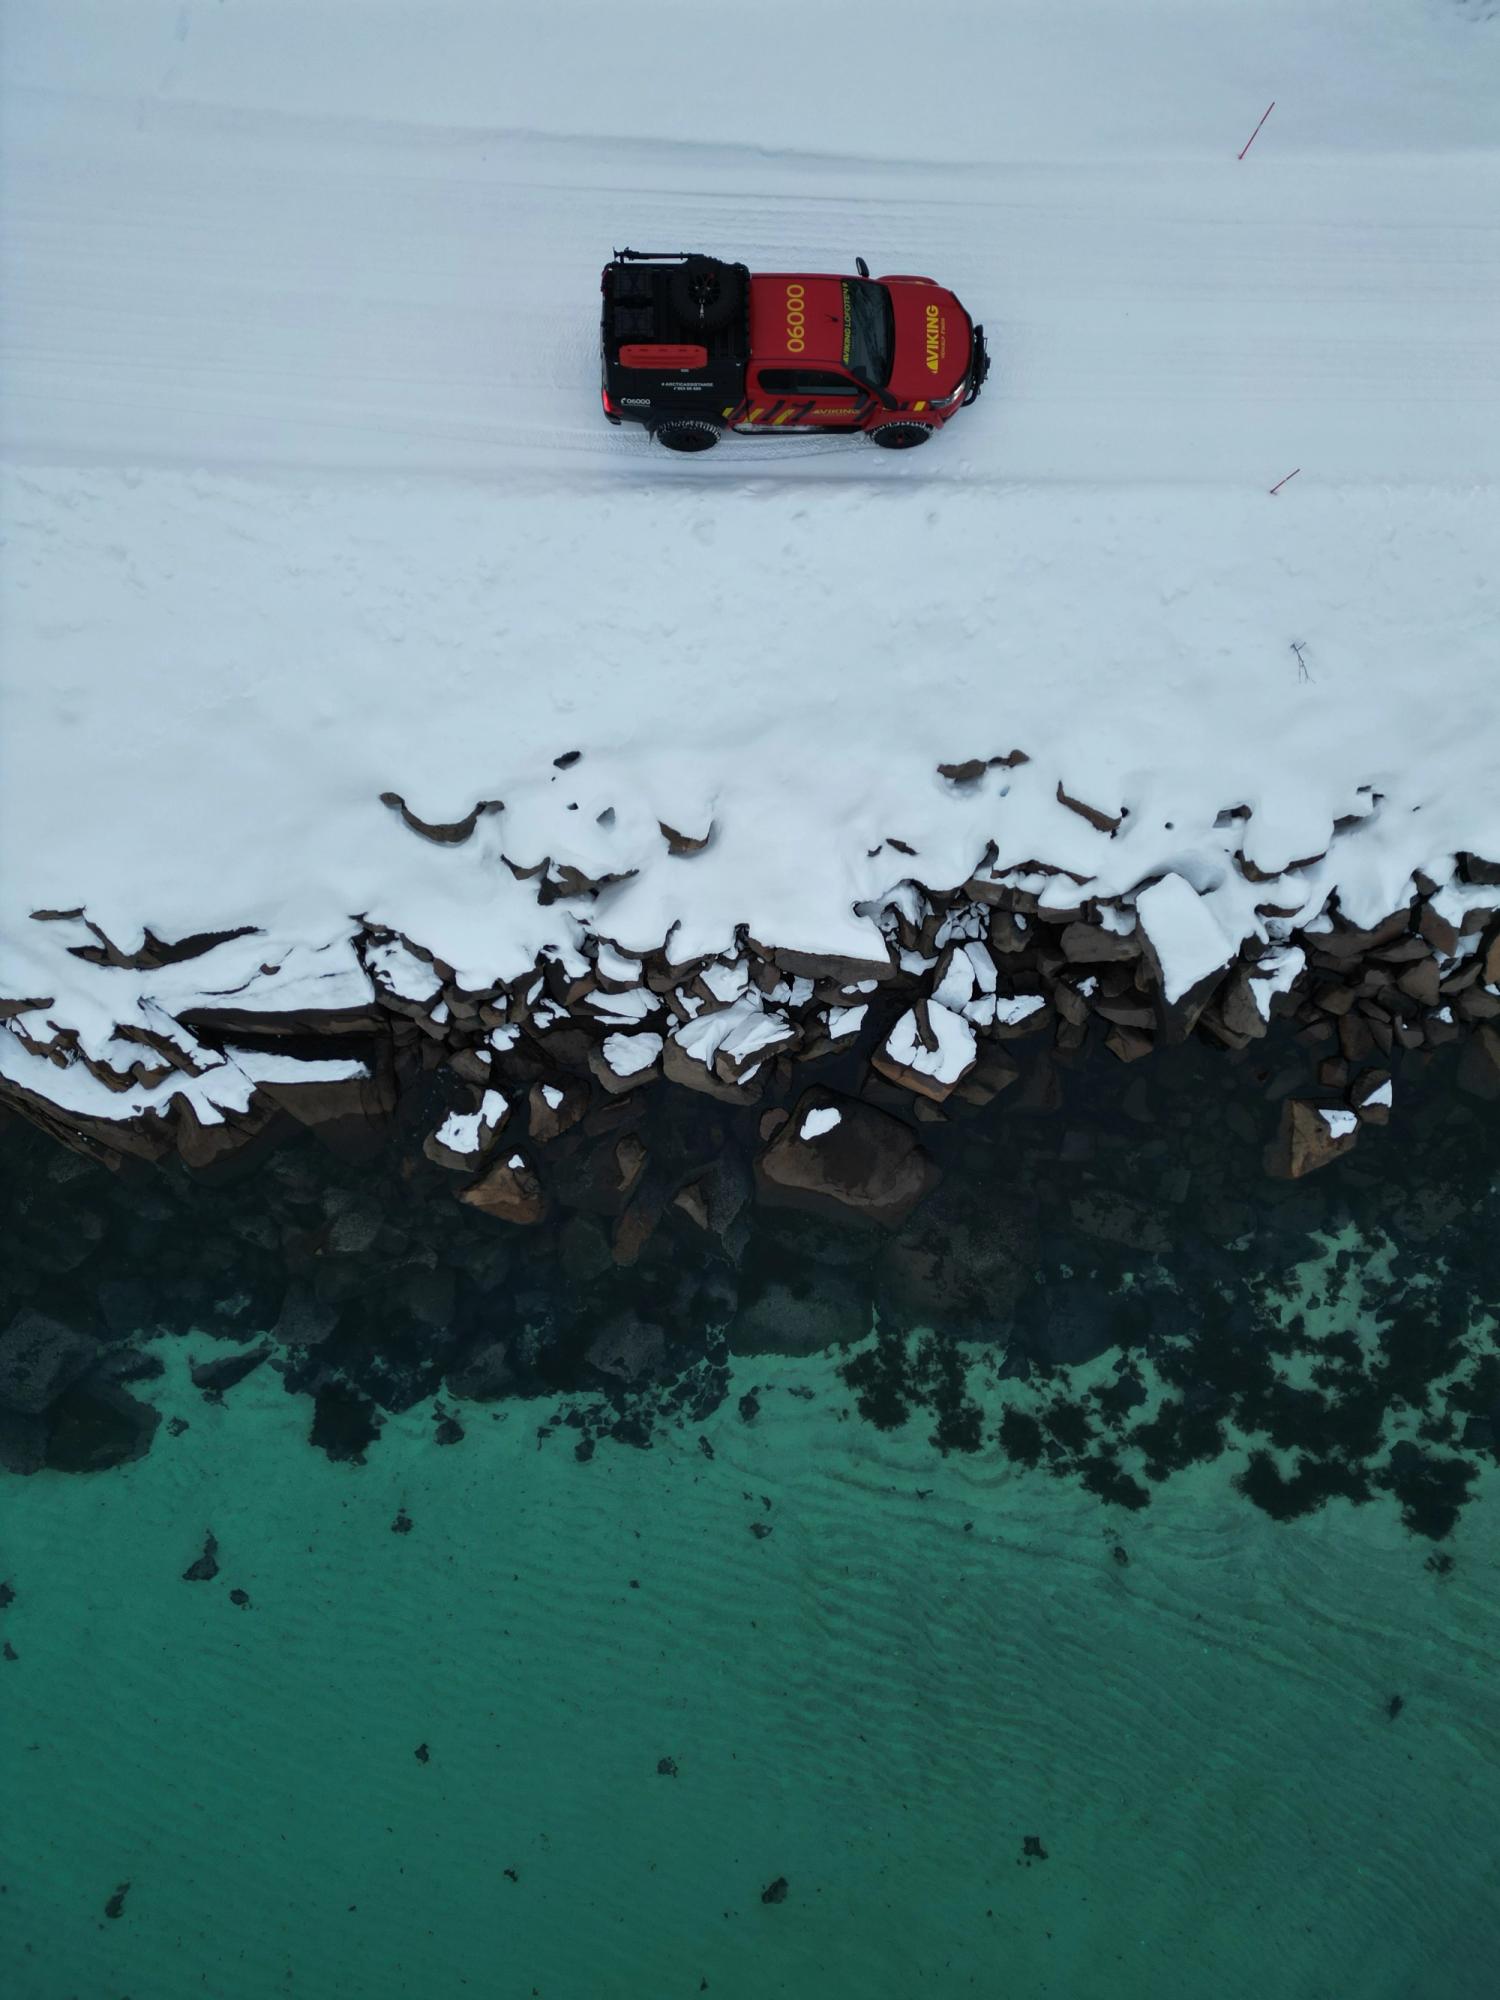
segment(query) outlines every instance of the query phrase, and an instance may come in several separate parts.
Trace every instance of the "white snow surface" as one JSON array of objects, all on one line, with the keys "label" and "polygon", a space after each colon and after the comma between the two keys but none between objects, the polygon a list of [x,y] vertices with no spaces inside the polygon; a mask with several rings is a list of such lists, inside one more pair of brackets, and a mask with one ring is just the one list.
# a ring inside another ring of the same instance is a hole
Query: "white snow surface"
[{"label": "white snow surface", "polygon": [[[1249,936],[1283,941],[1330,904],[1372,923],[1468,848],[1500,857],[1494,553],[1500,542],[1500,18],[1444,0],[1214,0],[926,6],[912,64],[910,9],[872,0],[852,38],[847,9],[774,0],[756,13],[755,45],[796,50],[769,86],[732,9],[330,0],[11,0],[0,58],[0,345],[4,544],[0,738],[0,997],[46,1000],[45,1019],[108,1045],[116,1023],[234,995],[237,1007],[350,1006],[370,989],[349,941],[361,922],[411,941],[477,989],[600,934],[628,953],[734,957],[737,925],[767,945],[882,957],[874,915],[902,879],[960,884],[994,842],[996,871],[1032,869],[1051,897],[1142,897],[1176,977]],[[762,268],[930,271],[986,323],[995,366],[981,401],[916,456],[845,441],[742,442],[683,461],[601,421],[596,356],[599,266],[620,243],[711,248]],[[75,959],[76,927],[30,916],[81,908],[120,947],[251,924],[257,933],[149,975]],[[122,1100],[9,1034],[0,1067],[43,1093]],[[621,880],[594,903],[548,902],[511,871],[544,860]],[[461,846],[429,843],[379,801],[385,790],[434,823],[503,799]],[[377,973],[411,999],[438,990],[427,960],[395,944]],[[1020,748],[1031,761],[950,787],[935,766]],[[661,824],[717,830],[702,854],[670,859]],[[1113,838],[1058,801],[1059,789],[1123,820]]]},{"label": "white snow surface", "polygon": [[1227,936],[1215,918],[1213,898],[1199,895],[1180,874],[1169,873],[1140,893],[1136,901],[1137,919],[1160,964],[1165,998],[1170,1004],[1229,963],[1239,940]]},{"label": "white snow surface", "polygon": [[956,1084],[973,1065],[976,1057],[975,1033],[966,1018],[933,1000],[926,1011],[936,1048],[929,1049],[920,1036],[915,1010],[908,1010],[898,1020],[884,1045],[892,1060],[907,1069],[946,1084]]},{"label": "white snow surface", "polygon": [[1319,1114],[1331,1137],[1336,1140],[1346,1137],[1356,1130],[1359,1122],[1357,1115],[1353,1110],[1338,1108],[1321,1108]]},{"label": "white snow surface", "polygon": [[438,1142],[456,1154],[477,1156],[508,1121],[509,1101],[498,1091],[486,1089],[476,1110],[469,1113],[451,1112],[439,1127],[436,1135]]},{"label": "white snow surface", "polygon": [[825,1135],[841,1124],[841,1114],[837,1108],[827,1107],[811,1110],[804,1119],[797,1135],[802,1141],[811,1141]]},{"label": "white snow surface", "polygon": [[635,1075],[650,1067],[661,1057],[664,1039],[658,1034],[648,1032],[635,1034],[616,1033],[605,1038],[602,1046],[604,1059],[613,1072],[622,1077]]}]

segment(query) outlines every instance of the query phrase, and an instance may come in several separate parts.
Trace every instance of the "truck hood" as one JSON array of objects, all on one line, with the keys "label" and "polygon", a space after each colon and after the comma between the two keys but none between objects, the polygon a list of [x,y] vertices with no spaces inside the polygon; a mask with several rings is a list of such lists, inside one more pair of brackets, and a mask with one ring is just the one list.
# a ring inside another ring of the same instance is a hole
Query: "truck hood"
[{"label": "truck hood", "polygon": [[895,323],[895,354],[888,392],[902,402],[933,401],[951,394],[962,382],[971,360],[972,333],[968,316],[952,293],[924,280],[883,280],[891,297]]}]

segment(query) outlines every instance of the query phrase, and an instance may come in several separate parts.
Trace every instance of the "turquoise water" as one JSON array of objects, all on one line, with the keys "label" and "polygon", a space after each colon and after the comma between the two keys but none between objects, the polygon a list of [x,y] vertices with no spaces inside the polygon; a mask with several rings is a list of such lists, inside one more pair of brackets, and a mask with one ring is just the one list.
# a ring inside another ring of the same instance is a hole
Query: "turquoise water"
[{"label": "turquoise water", "polygon": [[[425,1407],[394,1420],[365,1467],[334,1464],[304,1446],[305,1411],[263,1370],[216,1409],[180,1382],[181,1347],[163,1342],[172,1371],[162,1399],[190,1422],[135,1465],[92,1479],[43,1474],[4,1488],[5,1631],[17,1656],[0,1679],[6,1749],[0,1959],[10,2000],[177,2000],[177,1996],[718,1996],[963,1994],[1480,1996],[1500,1942],[1494,1871],[1500,1712],[1499,1548],[1487,1504],[1466,1510],[1440,1575],[1391,1510],[1334,1504],[1285,1526],[1237,1500],[1213,1465],[1172,1482],[1147,1511],[1121,1518],[1078,1488],[1019,1472],[992,1453],[936,1460],[919,1435],[888,1437],[843,1415],[849,1400],[829,1361],[754,1363],[761,1412],[747,1425],[730,1399],[705,1425],[640,1452],[606,1443],[586,1465],[518,1404],[472,1419],[461,1448],[439,1449]],[[184,1583],[209,1529],[218,1540],[218,1576]]]},{"label": "turquoise water", "polygon": [[[508,1232],[452,1202],[450,1182],[294,1147],[221,1182],[86,1168],[14,1124],[0,1134],[8,1254],[0,1268],[0,1328],[34,1307],[96,1330],[102,1358],[44,1425],[0,1417],[0,1460],[70,1464],[121,1454],[119,1383],[163,1415],[143,1455],[104,1471],[0,1473],[0,2000],[433,2000],[903,1999],[918,1994],[1073,2000],[1465,2000],[1490,1994],[1500,1934],[1500,1566],[1494,1121],[1436,1064],[1398,1079],[1399,1124],[1295,1190],[1260,1172],[1276,1077],[1193,1050],[1153,1057],[1151,1083],[1112,1068],[930,1138],[945,1156],[940,1257],[898,1267],[912,1329],[898,1321],[888,1247],[756,1211],[740,1261],[670,1211],[635,1268],[615,1270],[603,1222]],[[589,1342],[621,1312],[667,1329],[653,1372],[632,1388],[599,1374]],[[670,1098],[641,1132],[657,1162],[754,1144]],[[188,1364],[244,1354],[276,1325],[279,1351],[221,1394],[202,1392]],[[751,1352],[750,1321],[796,1348],[846,1334],[855,1344],[807,1354]],[[490,1403],[457,1397],[442,1379],[479,1373],[499,1342]]]}]

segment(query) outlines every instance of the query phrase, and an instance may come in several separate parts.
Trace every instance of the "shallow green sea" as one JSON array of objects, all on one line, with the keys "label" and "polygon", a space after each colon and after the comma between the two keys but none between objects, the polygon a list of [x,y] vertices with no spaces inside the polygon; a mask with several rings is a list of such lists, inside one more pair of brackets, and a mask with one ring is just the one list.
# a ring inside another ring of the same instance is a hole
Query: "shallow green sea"
[{"label": "shallow green sea", "polygon": [[[427,1408],[392,1418],[366,1466],[337,1465],[305,1445],[307,1408],[263,1368],[216,1408],[187,1386],[182,1343],[163,1340],[162,1406],[189,1421],[135,1464],[92,1478],[42,1473],[0,1486],[0,1573],[16,1592],[0,1623],[14,1657],[0,1667],[0,1990],[8,2000],[261,2000],[288,1993],[330,2000],[596,2000],[941,1995],[1457,2000],[1491,1994],[1500,1937],[1500,1550],[1488,1467],[1437,1568],[1391,1507],[1342,1503],[1281,1525],[1231,1492],[1224,1461],[1180,1474],[1136,1514],[984,1451],[939,1459],[918,1424],[885,1435],[852,1417],[832,1360],[737,1363],[734,1391],[712,1416],[636,1451],[607,1441],[583,1464],[533,1401],[468,1412],[463,1446],[439,1450]],[[212,1531],[220,1569],[210,1582],[182,1580]],[[746,1422],[737,1397],[755,1384],[760,1413]]]}]

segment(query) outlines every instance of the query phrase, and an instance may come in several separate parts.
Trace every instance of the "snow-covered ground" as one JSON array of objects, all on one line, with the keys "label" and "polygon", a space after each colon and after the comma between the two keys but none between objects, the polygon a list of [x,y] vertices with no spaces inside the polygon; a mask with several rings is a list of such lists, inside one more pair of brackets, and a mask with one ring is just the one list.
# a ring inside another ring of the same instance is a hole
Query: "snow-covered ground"
[{"label": "snow-covered ground", "polygon": [[[81,909],[118,946],[251,925],[260,1005],[362,983],[345,943],[359,917],[404,933],[481,987],[591,925],[626,947],[690,957],[734,941],[869,955],[874,904],[905,877],[953,886],[984,856],[1068,868],[1097,897],[1180,876],[1230,945],[1265,928],[1258,904],[1378,919],[1467,848],[1500,859],[1495,556],[1500,544],[1500,14],[1461,0],[1374,0],[1368,5],[845,7],[378,5],[333,0],[12,0],[1,56],[0,337],[5,455],[0,831],[0,998],[49,1000],[22,1019],[99,1035],[245,983],[244,946],[144,975],[73,957],[89,933],[29,913]],[[710,248],[760,266],[931,271],[985,321],[996,363],[985,398],[915,459],[844,441],[736,442],[680,462],[599,417],[596,345],[598,267],[620,245]],[[591,903],[538,900],[501,859],[630,877]],[[387,791],[433,823],[503,800],[464,845],[432,845],[379,800]],[[3,1073],[57,1096],[67,1074],[3,1036]],[[1031,761],[955,788],[935,767],[1019,750]],[[1059,790],[1123,821],[1113,837],[1058,800]],[[671,854],[660,824],[712,840],[701,853]]]}]

